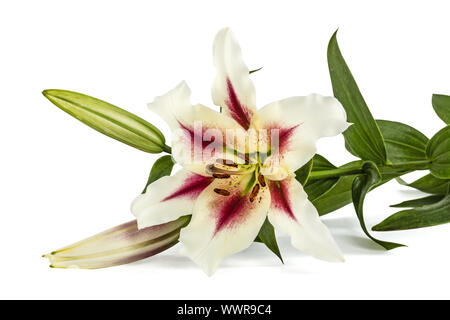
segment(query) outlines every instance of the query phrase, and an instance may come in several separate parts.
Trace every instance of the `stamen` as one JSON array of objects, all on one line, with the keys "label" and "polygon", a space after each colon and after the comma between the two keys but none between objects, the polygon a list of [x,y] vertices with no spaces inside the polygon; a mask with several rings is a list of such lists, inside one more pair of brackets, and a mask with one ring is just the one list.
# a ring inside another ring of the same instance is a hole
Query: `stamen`
[{"label": "stamen", "polygon": [[226,166],[237,167],[238,167],[238,165],[232,161],[231,160],[221,159],[216,159],[216,163],[221,164]]},{"label": "stamen", "polygon": [[237,167],[238,169],[231,169],[221,168],[214,164],[210,164],[206,166],[206,173],[214,175],[214,174],[225,175],[243,175],[254,170],[254,168],[244,169],[240,169]]},{"label": "stamen", "polygon": [[229,196],[230,194],[230,192],[224,189],[215,188],[214,191],[216,193],[223,196]]},{"label": "stamen", "polygon": [[259,184],[256,184],[253,188],[249,197],[250,202],[253,202],[255,199],[258,193],[260,188]]},{"label": "stamen", "polygon": [[221,179],[225,179],[230,178],[230,175],[228,174],[215,173],[212,175],[214,178]]},{"label": "stamen", "polygon": [[265,187],[266,185],[265,179],[263,175],[261,173],[258,177],[258,181],[261,186],[261,187]]}]

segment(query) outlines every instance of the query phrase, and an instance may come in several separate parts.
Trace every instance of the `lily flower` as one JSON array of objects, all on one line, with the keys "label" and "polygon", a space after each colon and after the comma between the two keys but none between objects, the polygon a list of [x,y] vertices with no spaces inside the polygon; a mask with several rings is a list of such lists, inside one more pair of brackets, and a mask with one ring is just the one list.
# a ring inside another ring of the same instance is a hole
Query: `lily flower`
[{"label": "lily flower", "polygon": [[[240,47],[229,28],[225,28],[217,34],[213,48],[214,62],[217,74],[212,87],[212,97],[215,105],[221,108],[221,113],[199,104],[193,106],[190,101],[190,90],[184,82],[149,104],[149,108],[165,120],[172,130],[172,154],[175,161],[184,168],[172,176],[161,178],[149,186],[146,192],[135,199],[131,207],[132,213],[136,216],[139,229],[168,222],[190,213],[192,218],[189,224],[181,230],[179,240],[183,245],[185,253],[209,275],[213,274],[224,258],[245,249],[251,245],[267,217],[276,229],[290,236],[292,245],[299,250],[320,259],[336,262],[343,261],[342,255],[326,226],[321,222],[317,211],[309,200],[302,186],[295,178],[294,172],[308,162],[316,152],[316,142],[319,138],[338,135],[348,127],[345,110],[335,98],[314,94],[302,97],[293,97],[271,103],[258,110],[256,109],[255,90],[249,71],[243,60]],[[220,140],[219,148],[212,152],[209,145]],[[235,132],[233,138],[228,140],[229,131]],[[214,133],[214,140],[208,133],[211,129]],[[278,140],[273,148],[272,140]],[[199,150],[202,156],[195,157]],[[260,132],[269,132],[266,136]]]}]

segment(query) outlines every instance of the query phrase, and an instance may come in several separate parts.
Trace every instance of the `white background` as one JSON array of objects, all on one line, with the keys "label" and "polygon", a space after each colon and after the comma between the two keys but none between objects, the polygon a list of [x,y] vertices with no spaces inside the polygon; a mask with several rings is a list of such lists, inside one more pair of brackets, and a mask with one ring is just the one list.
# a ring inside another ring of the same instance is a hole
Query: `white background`
[{"label": "white background", "polygon": [[[1,101],[0,216],[0,298],[146,298],[150,299],[243,298],[249,299],[308,298],[449,298],[450,225],[412,231],[377,234],[380,238],[404,243],[410,246],[386,253],[362,234],[351,205],[324,218],[346,256],[346,264],[331,264],[315,260],[292,249],[287,238],[281,236],[279,242],[286,262],[284,266],[260,244],[225,260],[216,274],[209,278],[188,259],[180,255],[178,246],[162,254],[134,264],[95,271],[50,269],[40,255],[133,218],[128,205],[142,189],[156,155],[146,154],[101,135],[59,110],[41,95],[42,89],[57,88],[78,91],[103,99],[137,114],[161,128],[168,138],[167,126],[147,109],[146,103],[175,86],[181,80],[186,80],[193,91],[193,101],[211,105],[210,88],[214,74],[212,63],[212,40],[220,28],[230,25],[241,44],[249,68],[265,67],[253,76],[259,106],[280,98],[311,93],[332,94],[326,59],[327,42],[338,26],[338,39],[343,53],[375,117],[406,122],[430,137],[443,126],[431,108],[431,93],[450,94],[450,6],[444,1],[288,1],[79,1],[3,1],[0,5],[0,94]],[[368,195],[365,211],[369,227],[396,211],[388,205],[422,195],[392,182]],[[354,159],[345,151],[342,137],[320,141],[319,152],[338,164]]]}]

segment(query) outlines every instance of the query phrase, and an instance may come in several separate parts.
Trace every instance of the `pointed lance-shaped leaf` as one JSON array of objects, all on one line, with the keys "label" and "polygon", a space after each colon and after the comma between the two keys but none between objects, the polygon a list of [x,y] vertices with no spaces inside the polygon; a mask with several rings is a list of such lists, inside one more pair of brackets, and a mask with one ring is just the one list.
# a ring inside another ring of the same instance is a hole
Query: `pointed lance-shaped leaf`
[{"label": "pointed lance-shaped leaf", "polygon": [[283,263],[283,259],[278,246],[275,234],[274,228],[267,218],[266,219],[258,234],[257,239],[256,237],[255,242],[260,242],[262,243],[276,255],[281,261]]},{"label": "pointed lance-shaped leaf", "polygon": [[348,151],[360,158],[364,160],[370,160],[380,164],[384,164],[387,158],[385,145],[380,130],[371,113],[340,51],[336,37],[337,30],[331,38],[329,43],[327,52],[329,69],[334,95],[341,103],[345,109],[347,114],[347,121],[354,124],[343,133]]},{"label": "pointed lance-shaped leaf", "polygon": [[372,240],[387,250],[390,250],[404,245],[391,242],[384,241],[374,238],[369,232],[365,224],[363,210],[364,201],[367,193],[376,185],[380,183],[382,179],[381,175],[375,163],[369,161],[364,163],[362,168],[365,173],[356,177],[353,182],[352,187],[352,197],[356,213],[360,223],[361,227],[366,235]]},{"label": "pointed lance-shaped leaf", "polygon": [[163,151],[170,151],[169,147],[165,145],[165,139],[162,133],[156,127],[139,117],[131,113],[106,102],[80,93],[64,90],[51,89],[43,91],[43,95],[59,108],[71,115],[92,128],[110,137],[143,151],[151,153],[159,153]]},{"label": "pointed lance-shaped leaf", "polygon": [[383,120],[376,120],[377,123],[383,135],[387,151],[388,160],[393,163],[416,162],[427,160],[426,147],[429,139],[419,131],[410,126],[399,122]]},{"label": "pointed lance-shaped leaf", "polygon": [[149,257],[165,250],[176,244],[178,241],[180,230],[190,222],[190,216],[183,216],[175,221],[139,230],[135,220],[118,226],[81,241],[42,256],[48,258],[51,264],[50,266],[56,268],[70,268],[93,269],[109,267],[129,263]]},{"label": "pointed lance-shaped leaf", "polygon": [[[375,231],[387,231],[404,230],[427,227],[448,223],[450,222],[450,186],[445,196],[434,196],[423,199],[419,199],[409,203],[414,209],[403,210],[392,215],[371,229]],[[424,203],[424,205],[413,207],[419,204],[419,202]],[[434,203],[430,201],[434,199]]]},{"label": "pointed lance-shaped leaf", "polygon": [[401,184],[406,186],[411,187],[426,193],[435,194],[441,195],[446,193],[447,188],[450,184],[450,179],[441,179],[437,178],[430,174],[429,174],[409,184],[403,180],[397,177],[397,181]]},{"label": "pointed lance-shaped leaf", "polygon": [[450,124],[450,96],[437,94],[433,94],[432,99],[432,104],[435,111],[440,118],[448,125]]},{"label": "pointed lance-shaped leaf", "polygon": [[392,205],[389,207],[400,208],[415,208],[436,203],[442,200],[445,196],[443,195],[431,195],[433,196],[429,196],[417,199],[405,201],[397,204]]},{"label": "pointed lance-shaped leaf", "polygon": [[157,160],[155,162],[153,165],[146,184],[144,189],[141,193],[145,193],[148,186],[152,183],[164,176],[168,176],[171,174],[173,167],[175,163],[170,155],[166,155],[161,157]]},{"label": "pointed lance-shaped leaf", "polygon": [[313,158],[313,166],[312,171],[320,171],[332,169],[335,169],[338,168],[334,165],[324,157],[319,154],[315,154]]},{"label": "pointed lance-shaped leaf", "polygon": [[432,175],[440,179],[450,179],[450,125],[448,125],[433,136],[428,143],[426,151],[429,158],[431,162],[430,171]]}]

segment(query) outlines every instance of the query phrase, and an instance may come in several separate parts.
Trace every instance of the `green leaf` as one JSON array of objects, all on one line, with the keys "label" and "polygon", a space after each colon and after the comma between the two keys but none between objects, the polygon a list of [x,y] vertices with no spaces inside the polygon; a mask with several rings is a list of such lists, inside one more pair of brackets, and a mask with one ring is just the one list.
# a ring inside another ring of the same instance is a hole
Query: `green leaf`
[{"label": "green leaf", "polygon": [[433,94],[432,99],[432,104],[434,109],[437,114],[446,124],[450,124],[450,96],[445,95]]},{"label": "green leaf", "polygon": [[449,188],[446,196],[435,202],[411,209],[407,210],[403,210],[394,214],[372,228],[375,231],[384,231],[405,230],[433,226],[448,223],[450,222],[450,188]]},{"label": "green leaf", "polygon": [[385,145],[380,131],[348,67],[340,51],[336,37],[337,30],[330,40],[327,52],[329,69],[334,95],[341,103],[345,109],[347,114],[347,120],[354,124],[343,133],[347,149],[353,154],[364,160],[371,160],[380,164],[384,164],[387,158]]},{"label": "green leaf", "polygon": [[307,182],[313,166],[313,159],[311,159],[311,160],[295,172],[296,178],[300,183],[304,186]]},{"label": "green leaf", "polygon": [[431,161],[430,171],[435,177],[443,179],[450,179],[450,124],[437,133],[432,137],[427,145],[426,151],[428,156]]},{"label": "green leaf", "polygon": [[[352,202],[351,189],[353,180],[356,175],[349,175],[347,176],[343,176],[339,178],[335,178],[315,180],[311,180],[308,184],[305,189],[311,201],[318,211],[320,215],[324,215],[334,211]],[[320,162],[315,160],[315,164],[320,163],[320,169],[325,170],[337,168],[326,160],[323,156]],[[358,164],[362,164],[362,161],[353,161],[338,168],[343,169],[353,167]],[[314,172],[314,165],[313,170]]]},{"label": "green leaf", "polygon": [[373,187],[381,182],[382,178],[380,173],[375,163],[367,161],[363,165],[363,170],[365,174],[355,177],[352,187],[352,197],[356,213],[360,223],[361,227],[366,235],[375,242],[377,243],[387,250],[390,250],[404,245],[391,242],[384,241],[374,238],[369,232],[366,227],[364,219],[363,210],[363,206],[366,195]]},{"label": "green leaf", "polygon": [[433,204],[437,202],[438,202],[444,198],[444,195],[433,195],[427,197],[411,200],[400,203],[399,204],[391,205],[391,207],[400,208],[412,208],[421,207],[427,205]]},{"label": "green leaf", "polygon": [[146,192],[148,186],[152,183],[164,176],[168,176],[171,174],[173,167],[175,163],[173,161],[171,156],[169,155],[165,155],[156,160],[152,167],[151,171],[149,175],[148,180],[142,193]]},{"label": "green leaf", "polygon": [[448,186],[450,183],[450,179],[441,179],[437,178],[430,174],[429,174],[409,184],[402,180],[398,178],[397,180],[399,183],[409,187],[411,187],[426,193],[435,194],[445,194]]},{"label": "green leaf", "polygon": [[92,128],[110,137],[143,151],[151,153],[158,153],[171,150],[165,144],[165,140],[163,135],[156,127],[139,117],[113,105],[98,99],[82,94],[65,90],[55,90],[43,90],[43,95],[59,108],[71,115]]},{"label": "green leaf", "polygon": [[260,242],[264,244],[280,259],[282,263],[284,263],[277,243],[275,235],[274,228],[270,223],[267,218],[261,228],[257,237],[254,242]]},{"label": "green leaf", "polygon": [[319,198],[325,194],[330,190],[338,183],[339,179],[340,178],[326,178],[328,179],[324,179],[312,180],[304,189],[308,196],[308,199],[314,203],[315,200]]},{"label": "green leaf", "polygon": [[312,171],[319,171],[333,169],[338,168],[335,166],[325,158],[319,154],[315,154],[315,155],[313,158],[313,166]]},{"label": "green leaf", "polygon": [[[308,194],[308,198],[311,202],[324,194],[336,184],[339,178],[329,178],[327,179],[323,179],[311,180],[304,184],[304,190]],[[312,160],[312,167],[310,172],[324,171],[325,170],[336,169],[336,167],[332,164],[324,157],[316,153]]]},{"label": "green leaf", "polygon": [[415,161],[422,161],[427,160],[426,147],[429,139],[419,131],[405,124],[398,122],[383,120],[376,120],[377,123],[383,135],[386,146],[388,160],[393,163],[401,163]]},{"label": "green leaf", "polygon": [[322,194],[322,195],[311,200],[313,204],[319,212],[319,215],[324,215],[339,209],[352,202],[351,193],[351,187],[354,176],[344,176],[339,179],[331,188]]},{"label": "green leaf", "polygon": [[[310,181],[310,184],[304,189],[308,194],[311,193],[311,198],[309,197],[313,204],[319,212],[319,215],[324,215],[334,211],[352,202],[351,189],[353,180],[356,175],[350,175],[348,176],[342,176],[336,180],[336,178],[315,180]],[[362,163],[362,161],[353,161],[342,166],[339,168],[345,168],[352,167],[356,164]],[[328,165],[321,161],[323,170],[326,170]],[[332,169],[337,167],[328,162]],[[316,187],[313,183],[318,184]]]},{"label": "green leaf", "polygon": [[318,211],[320,216],[333,212],[351,203],[352,202],[351,193],[352,178],[355,178],[352,176],[346,176],[340,178],[329,190],[322,195],[312,200],[313,205],[315,206]]},{"label": "green leaf", "polygon": [[403,168],[396,168],[389,166],[379,166],[378,168],[382,176],[383,182],[383,183],[395,178],[399,177],[403,175],[411,172],[415,170],[413,169],[407,170]]}]

